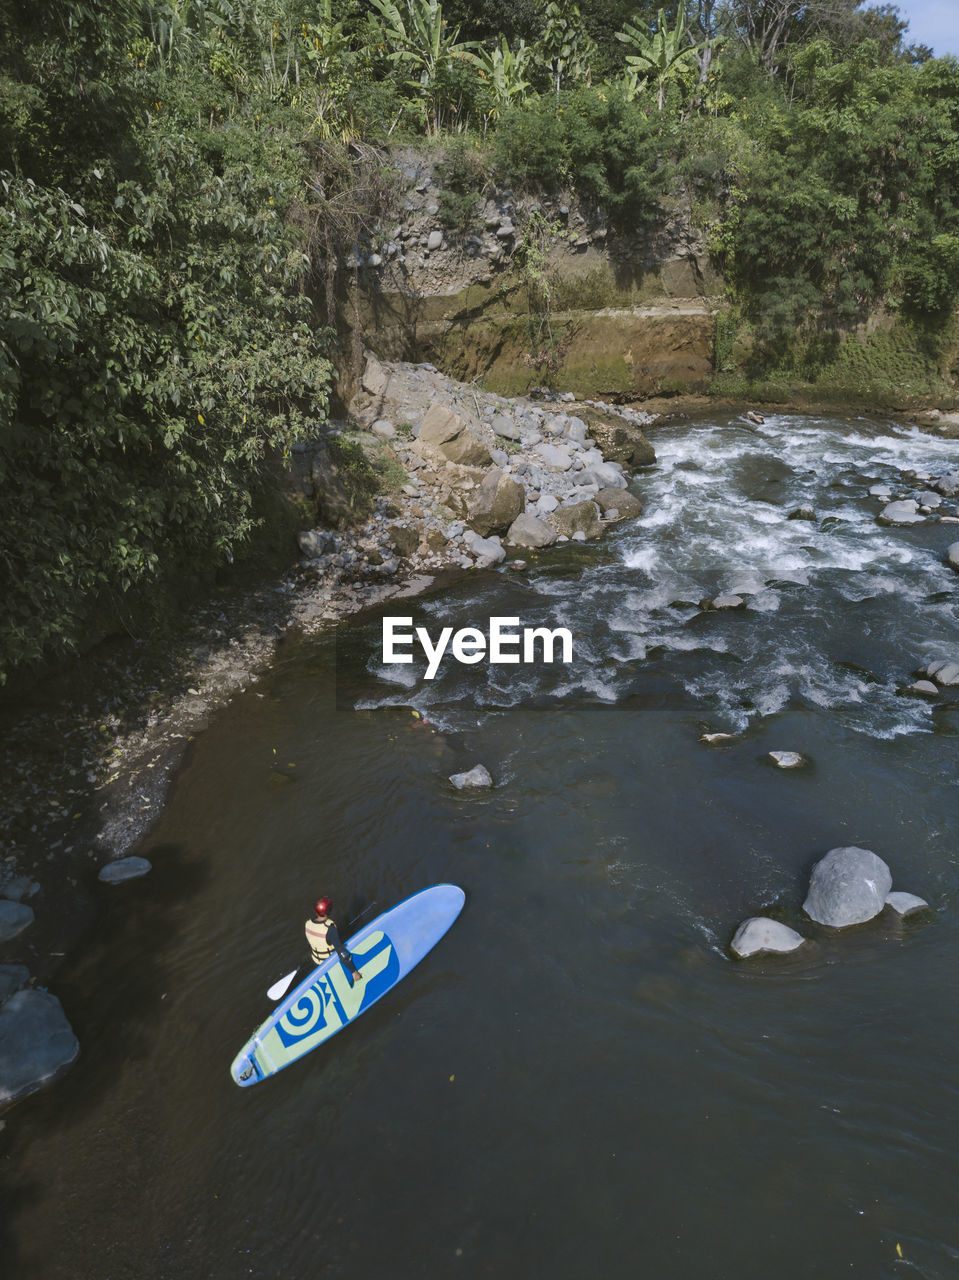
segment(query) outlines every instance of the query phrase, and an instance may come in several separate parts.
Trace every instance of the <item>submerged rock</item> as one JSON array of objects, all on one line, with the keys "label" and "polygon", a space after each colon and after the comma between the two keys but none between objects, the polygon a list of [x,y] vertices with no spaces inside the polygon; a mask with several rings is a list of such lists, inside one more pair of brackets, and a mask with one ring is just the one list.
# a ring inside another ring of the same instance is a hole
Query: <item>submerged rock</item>
[{"label": "submerged rock", "polygon": [[889,893],[886,898],[885,904],[901,915],[907,915],[929,908],[929,904],[919,897],[910,893],[898,891]]},{"label": "submerged rock", "polygon": [[710,600],[705,602],[705,607],[715,610],[724,611],[744,609],[746,607],[746,603],[742,596],[734,594],[720,594]]},{"label": "submerged rock", "polygon": [[29,979],[29,971],[25,965],[12,964],[14,965],[0,965],[0,1004],[7,1000],[12,994],[24,987]]},{"label": "submerged rock", "polygon": [[959,685],[959,662],[944,660],[936,660],[920,670],[919,675],[935,682],[937,686],[947,687]]},{"label": "submerged rock", "polygon": [[776,765],[779,769],[790,770],[800,768],[807,764],[806,758],[800,753],[791,751],[769,751],[768,756]]},{"label": "submerged rock", "polygon": [[152,868],[150,861],[142,857],[131,856],[108,863],[101,868],[97,879],[105,883],[115,884],[138,878],[148,873]]},{"label": "submerged rock", "polygon": [[877,518],[880,524],[901,527],[924,522],[926,517],[919,513],[918,505],[912,498],[889,503],[879,514]]},{"label": "submerged rock", "polygon": [[25,904],[4,899],[0,899],[0,942],[5,942],[13,939],[25,930],[34,921],[34,911]]},{"label": "submerged rock", "polygon": [[893,884],[889,866],[873,852],[854,846],[832,849],[813,868],[809,890],[803,908],[807,915],[818,923],[836,928],[842,928],[870,920],[882,910]]},{"label": "submerged rock", "polygon": [[739,926],[729,948],[743,959],[762,952],[788,953],[795,950],[807,941],[796,931],[781,923],[766,917],[754,917],[746,920]]},{"label": "submerged rock", "polygon": [[468,771],[450,776],[449,780],[457,790],[476,788],[487,788],[492,787],[493,783],[492,777],[486,768],[480,764]]},{"label": "submerged rock", "polygon": [[709,745],[717,745],[726,742],[736,740],[738,735],[726,732],[708,732],[700,735],[699,742]]},{"label": "submerged rock", "polygon": [[79,1051],[79,1044],[58,1000],[48,992],[26,988],[17,992],[0,1006],[0,1104],[7,1103],[31,1093],[48,1083],[75,1060]]},{"label": "submerged rock", "polygon": [[939,698],[939,690],[933,682],[928,680],[918,680],[913,683],[902,688],[898,691],[901,696],[908,696],[935,699]]}]

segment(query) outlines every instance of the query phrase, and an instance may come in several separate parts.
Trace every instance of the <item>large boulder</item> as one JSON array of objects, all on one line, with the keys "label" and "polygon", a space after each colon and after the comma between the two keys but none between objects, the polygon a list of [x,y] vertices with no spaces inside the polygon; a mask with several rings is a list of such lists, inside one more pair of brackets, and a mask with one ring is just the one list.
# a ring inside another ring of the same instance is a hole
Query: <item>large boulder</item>
[{"label": "large boulder", "polygon": [[597,442],[606,460],[618,462],[631,469],[652,465],[656,460],[655,450],[639,426],[619,419],[612,415],[604,415],[590,411],[590,433]]},{"label": "large boulder", "polygon": [[507,541],[514,546],[529,548],[539,548],[551,545],[556,541],[557,533],[548,523],[529,512],[524,512],[516,518],[510,527],[507,536]]},{"label": "large boulder", "polygon": [[566,506],[561,506],[548,515],[547,519],[559,535],[572,539],[576,533],[581,532],[588,538],[598,537],[604,531],[598,508],[594,502],[588,499],[581,502]]},{"label": "large boulder", "polygon": [[620,518],[641,516],[643,509],[643,505],[641,501],[627,490],[611,487],[600,489],[595,496],[595,501],[604,515],[611,509],[616,509]]},{"label": "large boulder", "polygon": [[474,530],[484,537],[492,533],[504,533],[525,509],[525,491],[523,485],[498,468],[493,468],[483,480],[469,505],[469,523]]},{"label": "large boulder", "polygon": [[779,922],[766,917],[754,917],[746,920],[739,926],[729,947],[738,957],[745,958],[763,952],[787,953],[797,949],[806,941],[798,932]]},{"label": "large boulder", "polygon": [[809,891],[802,908],[809,917],[820,924],[841,928],[868,921],[881,912],[892,887],[892,877],[888,865],[873,852],[853,846],[832,849],[813,868]]},{"label": "large boulder", "polygon": [[925,516],[919,513],[917,502],[911,498],[890,503],[884,507],[877,517],[879,524],[901,527],[924,522]]},{"label": "large boulder", "polygon": [[498,538],[484,539],[470,529],[464,533],[464,540],[475,558],[477,567],[482,568],[487,568],[502,562],[506,557],[506,553]]},{"label": "large boulder", "polygon": [[541,443],[535,446],[534,452],[541,463],[553,470],[566,472],[572,465],[572,452],[566,445]]},{"label": "large boulder", "polygon": [[959,571],[959,540],[947,547],[946,557],[947,563],[953,568]]},{"label": "large boulder", "polygon": [[48,992],[28,988],[14,993],[0,1008],[0,1105],[11,1102],[35,1091],[50,1081],[75,1060],[79,1051],[79,1044],[58,1000]]},{"label": "large boulder", "polygon": [[954,470],[943,475],[935,479],[931,482],[931,487],[941,494],[948,497],[954,497],[959,496],[959,470]]},{"label": "large boulder", "polygon": [[6,942],[17,936],[27,928],[34,921],[34,912],[28,905],[0,898],[0,942]]},{"label": "large boulder", "polygon": [[468,421],[446,406],[434,403],[425,415],[416,442],[417,450],[425,456],[467,465],[488,466],[491,460],[487,447],[472,430]]},{"label": "large boulder", "polygon": [[944,660],[936,660],[920,670],[919,675],[935,682],[938,686],[947,687],[959,685],[959,662]]}]

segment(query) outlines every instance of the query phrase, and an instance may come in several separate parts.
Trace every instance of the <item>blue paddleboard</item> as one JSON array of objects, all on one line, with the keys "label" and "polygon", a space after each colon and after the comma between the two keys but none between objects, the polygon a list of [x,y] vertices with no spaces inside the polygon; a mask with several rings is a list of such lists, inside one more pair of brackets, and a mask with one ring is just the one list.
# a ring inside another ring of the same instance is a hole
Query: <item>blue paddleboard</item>
[{"label": "blue paddleboard", "polygon": [[364,979],[351,987],[345,968],[335,955],[319,966],[277,1005],[270,1017],[255,1032],[232,1062],[231,1075],[236,1084],[246,1088],[272,1075],[320,1045],[378,1001],[426,955],[454,923],[465,902],[465,894],[457,885],[441,884],[420,891],[377,917],[345,943]]}]

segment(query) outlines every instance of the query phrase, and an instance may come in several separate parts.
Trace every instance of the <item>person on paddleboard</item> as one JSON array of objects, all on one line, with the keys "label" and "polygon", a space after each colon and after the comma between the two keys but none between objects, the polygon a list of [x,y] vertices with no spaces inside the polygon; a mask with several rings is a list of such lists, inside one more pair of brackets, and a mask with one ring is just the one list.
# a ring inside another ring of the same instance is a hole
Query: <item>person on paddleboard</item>
[{"label": "person on paddleboard", "polygon": [[335,923],[331,917],[332,903],[328,897],[322,897],[314,904],[314,916],[305,924],[305,933],[314,963],[318,966],[335,954],[339,957],[350,979],[350,986],[363,978],[356,966],[350,953],[342,942]]}]

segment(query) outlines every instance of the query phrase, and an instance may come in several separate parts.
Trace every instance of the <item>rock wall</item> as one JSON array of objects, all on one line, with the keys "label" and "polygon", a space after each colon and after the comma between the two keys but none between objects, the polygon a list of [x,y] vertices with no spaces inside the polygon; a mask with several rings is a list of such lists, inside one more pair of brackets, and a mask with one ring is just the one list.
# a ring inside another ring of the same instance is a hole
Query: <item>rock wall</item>
[{"label": "rock wall", "polygon": [[629,234],[610,229],[602,210],[580,207],[572,199],[536,200],[499,187],[480,191],[457,228],[444,224],[444,195],[435,170],[441,156],[427,158],[410,150],[393,154],[401,182],[396,224],[382,229],[378,241],[354,247],[351,260],[357,284],[341,313],[341,325],[362,334],[363,345],[388,361],[433,362],[451,376],[464,381],[482,380],[487,388],[505,395],[521,395],[540,383],[581,397],[636,398],[665,393],[705,390],[713,373],[713,329],[722,284],[709,265],[704,244],[682,205],[664,213],[659,225]]}]

